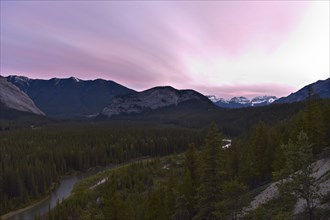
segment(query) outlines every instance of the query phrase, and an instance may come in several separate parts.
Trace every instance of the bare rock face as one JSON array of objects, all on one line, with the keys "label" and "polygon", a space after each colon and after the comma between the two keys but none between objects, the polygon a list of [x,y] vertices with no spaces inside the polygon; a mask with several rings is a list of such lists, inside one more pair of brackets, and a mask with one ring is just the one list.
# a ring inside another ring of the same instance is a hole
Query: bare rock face
[{"label": "bare rock face", "polygon": [[44,115],[44,114],[34,103],[28,96],[17,87],[10,83],[4,78],[0,76],[0,103],[9,108],[14,109],[21,111],[29,112],[40,115]]},{"label": "bare rock face", "polygon": [[167,86],[165,87],[157,87],[137,93],[128,95],[119,96],[115,96],[111,101],[109,105],[103,109],[102,114],[108,117],[115,115],[137,113],[141,113],[148,110],[153,110],[166,107],[172,106],[176,106],[183,102],[193,100],[209,101],[206,97],[195,91],[191,90],[177,90],[171,87]]}]

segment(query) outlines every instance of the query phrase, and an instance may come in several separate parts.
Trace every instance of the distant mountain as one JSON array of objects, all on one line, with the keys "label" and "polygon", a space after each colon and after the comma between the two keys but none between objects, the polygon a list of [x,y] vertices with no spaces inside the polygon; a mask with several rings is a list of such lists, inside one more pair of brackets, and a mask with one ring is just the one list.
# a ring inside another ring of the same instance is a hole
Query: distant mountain
[{"label": "distant mountain", "polygon": [[278,99],[276,96],[260,96],[253,98],[251,101],[251,106],[262,106],[271,104]]},{"label": "distant mountain", "polygon": [[[11,111],[8,109],[12,109],[24,112],[28,112],[39,115],[44,115],[44,114],[34,103],[28,96],[17,87],[9,82],[4,78],[0,76],[0,105],[1,109],[0,114],[5,114],[5,112]],[[2,115],[1,118],[5,117],[6,116]]]},{"label": "distant mountain", "polygon": [[318,80],[317,82],[310,84],[306,86],[294,93],[291,93],[289,96],[281,98],[275,101],[274,103],[289,103],[298,102],[306,100],[309,96],[314,99],[317,98],[330,98],[330,78],[329,78],[325,80]]},{"label": "distant mountain", "polygon": [[218,98],[214,95],[206,95],[207,98],[214,103],[219,102],[217,101],[222,101],[223,100],[224,102],[224,99],[220,98]]},{"label": "distant mountain", "polygon": [[220,107],[227,108],[235,108],[252,107],[269,105],[277,99],[275,96],[260,96],[256,97],[251,100],[250,100],[247,98],[242,96],[238,97],[234,97],[229,100],[221,99],[223,98],[218,98],[214,96],[207,96],[214,104]]},{"label": "distant mountain", "polygon": [[273,96],[259,96],[254,98],[250,100],[245,97],[234,97],[230,100],[226,100],[221,98],[217,98],[216,96],[212,95],[207,96],[214,104],[220,107],[227,108],[237,108],[250,107],[263,106],[271,104],[282,103],[289,103],[298,102],[306,100],[310,95],[312,99],[323,98],[330,98],[330,78],[324,80],[320,80],[314,83],[310,84],[306,86],[294,93],[292,93],[288,96],[277,99],[277,97]]},{"label": "distant mountain", "polygon": [[136,93],[136,92],[113,81],[99,79],[93,80],[83,80],[73,77],[61,79],[62,78],[53,78],[48,80],[34,79],[30,79],[26,77],[18,76],[7,76],[7,80],[15,85],[28,95],[34,102],[47,116],[60,117],[77,117],[94,115],[100,112],[110,101],[115,95],[128,94]]},{"label": "distant mountain", "polygon": [[[201,106],[212,107],[212,102],[207,98],[201,94],[193,90],[178,90],[168,86],[163,87],[157,87],[146,90],[138,93],[126,95],[116,96],[112,99],[110,103],[107,107],[102,110],[102,115],[109,117],[120,115],[134,115],[142,113],[151,112],[155,110],[173,107],[177,108],[184,104],[184,103],[193,102],[196,107],[200,108]],[[188,108],[185,113],[187,114],[193,109]]]}]

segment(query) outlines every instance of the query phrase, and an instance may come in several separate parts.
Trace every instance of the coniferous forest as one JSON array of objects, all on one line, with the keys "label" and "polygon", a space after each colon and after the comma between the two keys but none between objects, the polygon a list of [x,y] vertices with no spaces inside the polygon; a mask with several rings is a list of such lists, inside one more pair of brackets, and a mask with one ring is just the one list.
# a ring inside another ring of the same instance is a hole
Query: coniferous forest
[{"label": "coniferous forest", "polygon": [[187,148],[188,144],[192,142],[201,143],[202,138],[201,131],[182,128],[142,125],[120,123],[112,124],[97,124],[73,123],[71,124],[64,124],[48,125],[42,128],[16,130],[8,132],[1,133],[1,207],[2,213],[16,208],[23,204],[46,195],[61,176],[76,171],[84,171],[90,168],[98,166],[104,166],[111,163],[120,163],[134,158],[159,156],[182,152]]},{"label": "coniferous forest", "polygon": [[[291,193],[283,193],[271,202],[274,206],[270,207],[266,204],[250,211],[245,211],[252,199],[273,181],[278,180],[295,172],[304,164],[309,164],[318,159],[329,156],[330,128],[329,118],[330,108],[327,100],[312,101],[290,119],[269,123],[258,120],[248,129],[236,136],[230,137],[218,128],[224,128],[215,122],[210,124],[207,129],[199,129],[163,124],[122,121],[98,122],[72,122],[50,123],[39,127],[16,129],[0,132],[1,167],[0,178],[1,214],[29,205],[48,195],[56,186],[61,177],[84,171],[94,167],[130,162],[124,166],[113,170],[106,171],[86,179],[77,184],[71,196],[45,215],[35,217],[43,219],[239,219],[292,219],[294,204],[301,196]],[[312,205],[303,217],[322,218],[329,215],[329,210]],[[297,177],[296,186],[311,176],[311,171],[306,170],[306,177]],[[225,149],[223,139],[232,138],[231,146]],[[293,188],[283,183],[280,188],[292,192]],[[90,187],[102,179],[107,180],[98,187]],[[292,154],[299,156],[300,165],[292,158]],[[322,201],[329,202],[329,197],[322,196]],[[308,179],[312,187],[316,180]]]}]

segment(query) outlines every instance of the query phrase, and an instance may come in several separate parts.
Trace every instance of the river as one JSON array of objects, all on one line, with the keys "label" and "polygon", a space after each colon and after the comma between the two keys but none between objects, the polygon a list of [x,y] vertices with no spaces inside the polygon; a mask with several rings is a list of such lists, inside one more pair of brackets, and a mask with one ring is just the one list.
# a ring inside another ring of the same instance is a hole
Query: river
[{"label": "river", "polygon": [[70,195],[72,191],[74,186],[78,181],[95,174],[98,172],[116,167],[118,167],[114,165],[109,165],[109,166],[92,170],[84,173],[62,178],[59,185],[56,190],[51,193],[50,197],[41,201],[30,207],[12,212],[13,214],[9,213],[5,215],[7,217],[2,216],[4,220],[30,220],[35,218],[35,216],[42,215],[48,212],[49,208],[51,209],[55,207],[58,201],[60,203]]},{"label": "river", "polygon": [[0,218],[3,220],[33,220],[36,216],[46,214],[50,208],[51,209],[55,207],[58,201],[60,203],[65,199],[70,196],[74,186],[77,182],[83,179],[96,174],[102,171],[112,169],[134,162],[141,160],[144,160],[150,158],[148,156],[144,157],[137,158],[120,164],[111,164],[105,167],[100,167],[92,169],[86,172],[71,176],[62,178],[59,185],[57,189],[51,193],[50,197],[39,202],[27,208],[25,208],[8,213]]},{"label": "river", "polygon": [[74,184],[80,179],[79,176],[71,176],[73,177],[69,177],[63,178],[60,182],[60,184],[56,191],[52,192],[50,197],[42,201],[36,205],[28,209],[18,213],[8,218],[5,219],[8,220],[29,220],[34,219],[35,216],[40,214],[40,215],[44,214],[48,212],[49,208],[54,208],[56,205],[57,201],[61,202],[62,200],[66,198],[71,194]]}]

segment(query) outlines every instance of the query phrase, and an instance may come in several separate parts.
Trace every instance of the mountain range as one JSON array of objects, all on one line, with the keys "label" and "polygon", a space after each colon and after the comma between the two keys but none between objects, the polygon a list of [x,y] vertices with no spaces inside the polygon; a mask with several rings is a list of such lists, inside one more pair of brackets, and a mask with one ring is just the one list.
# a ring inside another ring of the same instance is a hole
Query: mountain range
[{"label": "mountain range", "polygon": [[226,100],[222,98],[217,98],[217,97],[213,95],[209,95],[208,98],[217,106],[225,108],[235,108],[252,107],[263,106],[271,104],[276,100],[277,100],[277,97],[275,96],[258,96],[250,100],[247,98],[242,96],[238,97],[234,97],[229,100]]},{"label": "mountain range", "polygon": [[62,79],[58,78],[53,78],[48,80],[36,79],[32,79],[22,76],[7,76],[7,81],[12,83],[29,96],[34,102],[47,116],[54,117],[60,117],[64,118],[88,116],[99,114],[106,105],[110,103],[111,99],[116,95],[128,94],[135,93],[135,91],[112,81],[100,79],[92,80],[81,80],[75,77],[66,78]]},{"label": "mountain range", "polygon": [[303,101],[310,97],[315,98],[330,98],[330,78],[325,80],[321,80],[306,86],[289,96],[278,99],[274,96],[259,96],[250,100],[244,97],[234,97],[229,100],[219,99],[214,96],[205,96],[193,90],[178,90],[169,86],[165,86],[155,87],[141,92],[137,92],[113,81],[100,79],[92,80],[83,80],[73,77],[61,79],[59,78],[53,78],[48,80],[32,79],[22,76],[10,76],[2,78],[1,91],[1,108],[5,107],[23,111],[29,111],[35,114],[44,114],[49,117],[66,118],[80,118],[93,117],[97,115],[108,118],[117,118],[122,115],[152,114],[152,112],[161,112],[162,116],[168,112],[175,112],[181,115],[194,111],[194,115],[202,114],[206,114],[211,111],[215,111],[216,106],[223,108],[231,108],[254,107],[275,104],[289,103]]}]

